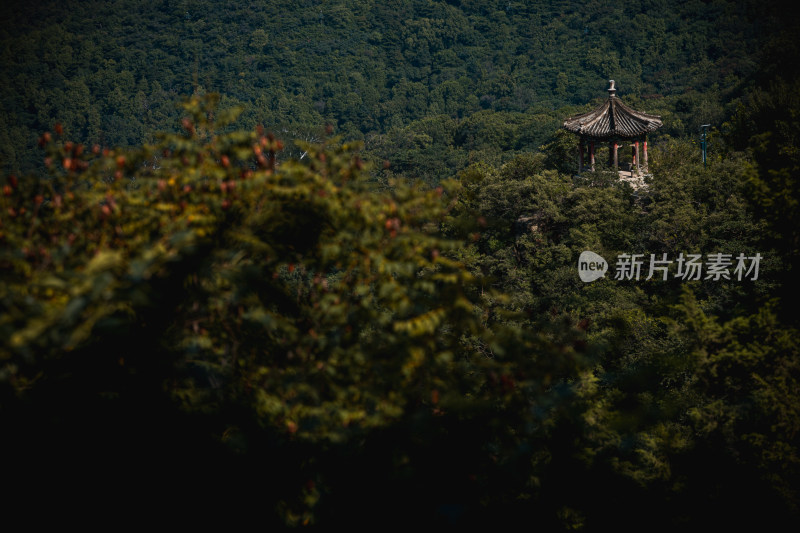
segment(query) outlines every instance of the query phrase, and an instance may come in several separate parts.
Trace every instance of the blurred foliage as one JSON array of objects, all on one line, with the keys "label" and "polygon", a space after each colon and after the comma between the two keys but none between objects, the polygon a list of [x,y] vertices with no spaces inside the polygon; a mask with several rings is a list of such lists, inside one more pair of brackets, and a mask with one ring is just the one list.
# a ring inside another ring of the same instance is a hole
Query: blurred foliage
[{"label": "blurred foliage", "polygon": [[[583,333],[573,325],[562,324],[549,335],[520,328],[512,318],[494,327],[480,306],[480,281],[453,257],[462,241],[442,236],[440,228],[460,187],[454,180],[428,190],[394,180],[389,190],[379,191],[353,147],[334,138],[319,144],[303,144],[305,158],[276,162],[283,143],[264,131],[219,133],[240,111],[214,109],[219,97],[212,95],[185,102],[182,134],[166,134],[157,145],[131,150],[90,148],[63,139],[59,131],[41,135],[49,175],[40,179],[9,177],[2,203],[1,411],[6,424],[7,445],[18,454],[29,454],[58,438],[69,453],[86,461],[96,452],[94,440],[106,441],[117,453],[135,450],[154,428],[162,428],[164,442],[143,446],[135,463],[149,471],[158,468],[167,457],[188,468],[187,458],[218,445],[209,462],[244,454],[265,461],[257,442],[266,438],[290,457],[316,449],[302,460],[323,462],[382,428],[412,424],[427,426],[434,436],[440,424],[465,425],[497,416],[497,422],[464,449],[479,461],[460,468],[479,468],[508,448],[518,448],[521,428],[534,426],[530,403],[553,395],[547,383],[576,374],[585,358],[578,343]],[[280,515],[289,523],[311,519],[315,498],[296,494],[277,499]],[[179,442],[194,438],[181,460],[171,456]],[[301,465],[286,463],[293,477]],[[338,488],[335,479],[323,489]]]}]

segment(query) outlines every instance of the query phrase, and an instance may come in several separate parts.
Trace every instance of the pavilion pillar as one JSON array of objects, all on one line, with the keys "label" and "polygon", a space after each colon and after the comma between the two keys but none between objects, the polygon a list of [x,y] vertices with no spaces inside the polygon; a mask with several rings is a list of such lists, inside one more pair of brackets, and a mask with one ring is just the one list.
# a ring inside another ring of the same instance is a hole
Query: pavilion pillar
[{"label": "pavilion pillar", "polygon": [[632,149],[633,155],[633,167],[635,167],[638,173],[639,169],[640,171],[639,154],[639,142],[640,141],[636,140],[633,145],[633,151]]},{"label": "pavilion pillar", "polygon": [[615,142],[610,143],[609,163],[611,167],[612,165],[614,169],[617,170],[618,164],[618,150],[619,146],[618,142],[614,141]]},{"label": "pavilion pillar", "polygon": [[647,137],[645,134],[643,144],[643,162],[645,171],[649,170],[648,169],[648,162],[647,141]]},{"label": "pavilion pillar", "polygon": [[589,146],[589,154],[591,170],[594,171],[595,169],[595,150],[594,141],[590,141]]},{"label": "pavilion pillar", "polygon": [[583,171],[584,167],[584,151],[585,149],[584,140],[582,136],[579,141],[579,145],[578,150],[579,154],[578,159],[578,170],[580,174]]}]

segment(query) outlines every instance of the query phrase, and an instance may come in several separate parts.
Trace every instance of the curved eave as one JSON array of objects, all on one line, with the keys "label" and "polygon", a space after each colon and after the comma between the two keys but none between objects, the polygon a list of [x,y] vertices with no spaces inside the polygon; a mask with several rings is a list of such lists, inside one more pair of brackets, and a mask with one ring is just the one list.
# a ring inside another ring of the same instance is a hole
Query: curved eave
[{"label": "curved eave", "polygon": [[564,122],[563,127],[573,133],[598,139],[606,139],[615,137],[624,138],[633,138],[654,131],[663,125],[660,116],[648,114],[634,110],[624,104],[613,95],[594,110],[587,113],[580,114],[569,118]]}]

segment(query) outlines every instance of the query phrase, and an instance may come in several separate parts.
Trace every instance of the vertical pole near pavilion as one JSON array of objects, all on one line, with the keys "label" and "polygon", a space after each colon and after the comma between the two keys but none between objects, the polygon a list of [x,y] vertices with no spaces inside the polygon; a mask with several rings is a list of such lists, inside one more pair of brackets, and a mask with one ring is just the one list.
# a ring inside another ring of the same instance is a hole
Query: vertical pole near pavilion
[{"label": "vertical pole near pavilion", "polygon": [[701,141],[702,161],[705,167],[707,162],[707,131],[711,124],[705,124],[700,126],[701,130],[702,130],[701,135]]},{"label": "vertical pole near pavilion", "polygon": [[595,172],[595,150],[594,141],[590,141],[589,146],[589,153],[591,170]]}]

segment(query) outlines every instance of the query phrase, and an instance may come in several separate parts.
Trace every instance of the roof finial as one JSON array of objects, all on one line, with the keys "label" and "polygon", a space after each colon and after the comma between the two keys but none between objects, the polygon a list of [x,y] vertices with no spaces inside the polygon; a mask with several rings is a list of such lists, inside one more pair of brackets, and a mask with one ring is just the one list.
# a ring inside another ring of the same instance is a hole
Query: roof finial
[{"label": "roof finial", "polygon": [[609,93],[609,97],[611,97],[615,96],[616,91],[615,86],[615,81],[613,80],[609,80],[610,84],[610,86],[608,90]]}]

